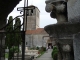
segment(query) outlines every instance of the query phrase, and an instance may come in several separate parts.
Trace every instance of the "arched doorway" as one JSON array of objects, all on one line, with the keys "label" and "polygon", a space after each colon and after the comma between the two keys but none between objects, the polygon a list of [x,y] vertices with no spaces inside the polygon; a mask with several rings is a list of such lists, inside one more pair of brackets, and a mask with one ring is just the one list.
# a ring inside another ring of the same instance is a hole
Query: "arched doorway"
[{"label": "arched doorway", "polygon": [[53,47],[52,42],[49,38],[47,41],[47,45],[48,49],[52,49]]}]

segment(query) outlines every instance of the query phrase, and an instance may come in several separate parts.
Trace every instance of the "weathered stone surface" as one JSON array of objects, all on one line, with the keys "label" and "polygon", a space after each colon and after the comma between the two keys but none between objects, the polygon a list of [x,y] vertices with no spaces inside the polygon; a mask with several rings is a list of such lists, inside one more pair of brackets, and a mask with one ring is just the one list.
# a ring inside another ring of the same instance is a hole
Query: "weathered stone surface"
[{"label": "weathered stone surface", "polygon": [[[80,32],[79,34],[80,30],[80,0],[66,0],[67,2],[67,13],[68,13],[66,17],[68,16],[68,22],[64,23],[65,22],[58,24],[60,23],[56,24],[49,25],[45,27],[44,26],[45,31],[51,36],[54,38],[57,38],[56,42],[57,40],[60,45],[57,45],[61,47],[59,49],[63,48],[62,47],[62,45],[64,49],[65,48],[64,50],[68,50],[67,49],[65,49],[70,47],[69,46],[65,47],[67,46],[64,46],[64,44],[68,43],[66,44],[72,43],[70,45],[71,49],[71,51],[68,52],[70,53],[65,53],[61,50],[58,51],[61,51],[62,55],[63,53],[62,58],[63,56],[62,60],[74,60],[75,57],[75,60],[80,60],[80,46],[79,48],[80,44]],[[53,15],[51,17],[55,16],[53,17],[56,18],[55,14],[54,16],[53,14],[55,13],[50,14]],[[51,2],[48,2],[53,0],[48,0],[47,4],[48,3],[49,3]],[[74,37],[75,38],[71,37],[74,35],[73,34],[75,34]],[[64,18],[63,18],[60,20],[64,20]],[[70,37],[68,36],[71,35]],[[67,39],[70,38],[72,39]],[[56,1],[58,0],[54,0]],[[74,51],[73,49],[74,47]],[[69,48],[68,51],[69,50],[70,50]],[[58,19],[57,20],[58,22]]]},{"label": "weathered stone surface", "polygon": [[[49,38],[50,37],[46,37],[43,41],[43,38],[42,40],[43,36],[48,36],[48,34],[39,34],[27,35],[27,33],[25,37],[26,39],[25,46],[29,47],[30,48],[38,46],[41,47],[42,45],[46,45],[43,43],[47,43],[46,42]],[[27,41],[27,45],[26,43]]]},{"label": "weathered stone surface", "polygon": [[[62,23],[60,24],[54,24],[45,26],[44,28],[47,33],[51,34],[53,33],[54,35],[54,33],[63,34],[63,33],[66,34],[64,33],[70,34],[74,34],[80,32],[80,23]],[[52,33],[50,33],[50,32],[51,32]]]},{"label": "weathered stone surface", "polygon": [[74,56],[75,60],[80,60],[80,33],[76,34],[74,36],[73,42],[74,52]]},{"label": "weathered stone surface", "polygon": [[27,30],[34,30],[38,28],[39,28],[39,24],[40,16],[39,17],[40,12],[38,8],[37,7],[32,5],[33,6],[29,6],[29,8],[34,7],[36,8],[32,10],[34,12],[31,12],[31,10],[29,10],[29,15],[27,17]]},{"label": "weathered stone surface", "polygon": [[64,52],[70,52],[71,50],[71,49],[70,45],[66,44],[68,45],[63,45],[62,49],[63,49]]},{"label": "weathered stone surface", "polygon": [[73,23],[74,22],[80,22],[80,0],[68,0],[67,4],[68,16],[68,21]]},{"label": "weathered stone surface", "polygon": [[67,22],[68,21],[67,18],[67,4],[66,0],[46,0],[45,3],[46,3],[46,7],[45,8],[46,12],[49,12],[51,17],[52,18],[56,18],[57,19],[57,23]]}]

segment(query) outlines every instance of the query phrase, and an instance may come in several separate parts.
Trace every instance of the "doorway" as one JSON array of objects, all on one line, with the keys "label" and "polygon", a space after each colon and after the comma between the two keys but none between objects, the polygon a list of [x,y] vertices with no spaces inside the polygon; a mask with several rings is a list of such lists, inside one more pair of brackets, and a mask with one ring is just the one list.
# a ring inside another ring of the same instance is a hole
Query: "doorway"
[{"label": "doorway", "polygon": [[52,49],[52,43],[48,43],[48,49]]}]

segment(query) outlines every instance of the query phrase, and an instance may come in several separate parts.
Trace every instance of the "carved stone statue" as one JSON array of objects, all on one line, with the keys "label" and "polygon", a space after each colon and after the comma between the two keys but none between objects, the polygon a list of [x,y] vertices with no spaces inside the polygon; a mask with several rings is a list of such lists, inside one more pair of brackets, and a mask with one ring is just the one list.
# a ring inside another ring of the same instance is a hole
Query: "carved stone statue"
[{"label": "carved stone statue", "polygon": [[[65,0],[46,0],[45,3],[46,3],[46,7],[45,8],[46,12],[50,13],[50,15],[52,18],[56,18],[57,19],[57,23],[59,23],[68,22],[67,9],[67,1]],[[65,41],[67,41],[67,40],[63,38],[63,36],[59,35],[58,34],[59,38],[56,40],[59,42],[56,42],[59,50],[59,52],[58,56],[61,56],[57,59],[60,60],[70,60],[74,57],[72,55],[70,58],[71,53],[70,53],[72,48],[68,42],[67,45]],[[51,34],[49,32],[49,35],[54,34],[55,32],[59,33],[61,32],[55,31],[54,30],[56,29],[52,29],[54,31],[49,30],[51,33]],[[53,26],[50,28],[54,28],[53,27],[55,28],[57,26]],[[62,37],[62,41],[61,39],[58,39],[61,38]],[[47,30],[46,27],[45,29]],[[64,40],[64,43],[61,42],[63,42]],[[48,27],[49,29],[49,26]],[[57,28],[57,30],[58,30],[58,29]],[[61,37],[60,37],[60,36],[61,36]]]},{"label": "carved stone statue", "polygon": [[[80,41],[79,43],[80,39],[80,0],[46,0],[45,3],[46,3],[46,7],[45,8],[46,12],[50,13],[50,15],[52,18],[56,18],[58,23],[56,24],[49,25],[44,27],[45,31],[50,35],[48,36],[51,36],[56,39],[56,45],[58,46],[59,52],[58,54],[59,58],[58,60],[75,60],[73,59],[78,60],[80,59],[80,47],[79,49]],[[60,23],[62,24],[57,24]]]},{"label": "carved stone statue", "polygon": [[49,12],[51,17],[54,18],[56,18],[58,23],[67,22],[68,21],[67,18],[67,2],[64,0],[46,0],[45,3],[46,3],[46,7],[45,8],[46,12]]}]

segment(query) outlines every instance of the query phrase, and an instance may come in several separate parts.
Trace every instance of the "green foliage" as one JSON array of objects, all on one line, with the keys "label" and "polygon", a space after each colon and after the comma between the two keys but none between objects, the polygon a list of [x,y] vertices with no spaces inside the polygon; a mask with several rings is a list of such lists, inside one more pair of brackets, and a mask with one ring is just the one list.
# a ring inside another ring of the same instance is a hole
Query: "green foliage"
[{"label": "green foliage", "polygon": [[46,47],[41,47],[40,49],[39,47],[39,52],[38,52],[40,55],[38,57],[42,56],[46,51]]},{"label": "green foliage", "polygon": [[18,47],[11,48],[13,47],[11,46],[19,46],[20,45],[22,40],[21,35],[21,23],[20,18],[16,18],[15,20],[15,24],[13,26],[13,20],[12,22],[13,18],[14,17],[10,16],[8,22],[9,23],[10,23],[6,28],[6,32],[9,32],[7,33],[6,34],[6,42],[5,40],[6,44],[5,42],[7,48],[8,47],[10,49],[9,52],[9,59],[11,59],[12,58],[14,53],[17,52],[18,52],[19,48],[18,50]]},{"label": "green foliage", "polygon": [[35,48],[30,48],[30,50],[35,50]]},{"label": "green foliage", "polygon": [[[19,44],[21,44],[22,38],[21,38],[21,33],[19,33],[21,31],[21,26],[20,25],[21,25],[21,21],[20,21],[20,18],[16,18],[14,26],[13,26],[13,21],[12,20],[13,20],[12,16],[9,17],[8,23],[10,23],[9,25],[7,26],[7,28],[6,28],[6,32],[10,32],[10,33],[6,33],[6,47],[11,48],[12,46],[18,46]],[[11,21],[12,21],[12,22]],[[11,22],[11,23],[10,22]],[[15,33],[16,32],[16,33]],[[18,32],[18,33],[17,32]]]},{"label": "green foliage", "polygon": [[46,47],[41,47],[41,49],[42,51],[46,51]]},{"label": "green foliage", "polygon": [[51,55],[53,56],[51,57],[55,60],[57,60],[58,50],[58,48],[56,47],[54,47]]},{"label": "green foliage", "polygon": [[54,47],[53,50],[57,50],[57,47]]},{"label": "green foliage", "polygon": [[[13,37],[14,36],[13,33],[6,33],[6,43],[5,44],[6,44],[6,47],[10,48],[11,46],[13,46],[13,42],[14,42],[14,37]],[[12,32],[13,31],[13,22],[11,22],[13,20],[12,16],[9,17],[8,23],[10,23],[6,28],[6,32]],[[10,22],[11,22],[11,23]]]},{"label": "green foliage", "polygon": [[[21,30],[21,25],[20,27],[21,23],[20,18],[16,18],[15,24],[14,27],[14,32],[20,32]],[[17,45],[21,44],[22,38],[21,37],[21,33],[15,33],[15,37],[14,35],[15,39],[15,45]]]},{"label": "green foliage", "polygon": [[19,50],[18,46],[17,46],[10,48],[10,51],[18,53],[16,52],[20,52],[17,50]]},{"label": "green foliage", "polygon": [[36,50],[39,50],[39,47],[36,47]]},{"label": "green foliage", "polygon": [[44,46],[43,51],[46,51],[46,47],[45,48]]},{"label": "green foliage", "polygon": [[19,46],[15,46],[9,49],[9,59],[11,59],[14,55],[14,53],[18,53],[20,51],[18,47]]},{"label": "green foliage", "polygon": [[36,58],[38,58],[42,56],[45,52],[46,51],[43,51],[39,50],[40,55]]},{"label": "green foliage", "polygon": [[8,58],[9,56],[9,54],[7,53],[5,53],[5,58]]},{"label": "green foliage", "polygon": [[39,56],[36,58],[38,58],[44,54],[46,50],[46,47],[36,47],[39,48],[39,52],[38,50]]}]

